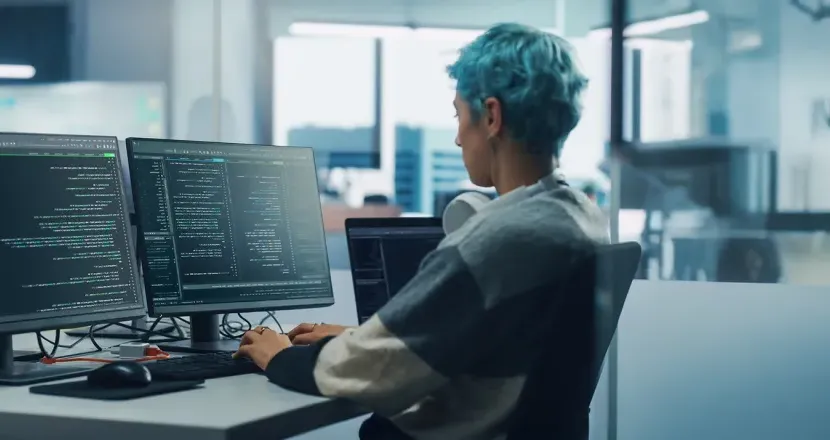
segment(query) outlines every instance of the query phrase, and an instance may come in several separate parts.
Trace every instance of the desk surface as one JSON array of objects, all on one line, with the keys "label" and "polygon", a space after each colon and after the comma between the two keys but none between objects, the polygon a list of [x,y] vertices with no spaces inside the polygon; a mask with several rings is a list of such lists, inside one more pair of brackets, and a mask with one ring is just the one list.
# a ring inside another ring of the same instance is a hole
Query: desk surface
[{"label": "desk surface", "polygon": [[[209,380],[199,389],[124,401],[103,401],[36,395],[29,392],[29,387],[0,387],[0,438],[13,440],[55,438],[116,438],[120,440],[179,440],[197,438],[201,440],[262,438],[267,439],[286,438],[360,416],[367,412],[353,403],[305,395],[289,391],[272,384],[262,375],[244,375],[234,377]],[[19,335],[13,339],[17,350],[38,350],[34,335]],[[97,339],[103,347],[114,345],[123,341]],[[90,350],[92,346],[85,342],[74,349],[78,352]]]},{"label": "desk surface", "polygon": [[[263,375],[244,375],[234,377],[208,380],[202,388],[186,391],[126,401],[102,401],[38,395],[29,392],[29,387],[0,387],[0,425],[3,439],[36,439],[64,437],[69,434],[71,438],[117,438],[121,440],[147,440],[148,436],[154,440],[196,438],[204,440],[218,439],[285,438],[353,418],[366,412],[349,402],[305,395],[289,391],[272,384]],[[23,338],[15,338],[16,344]]]}]

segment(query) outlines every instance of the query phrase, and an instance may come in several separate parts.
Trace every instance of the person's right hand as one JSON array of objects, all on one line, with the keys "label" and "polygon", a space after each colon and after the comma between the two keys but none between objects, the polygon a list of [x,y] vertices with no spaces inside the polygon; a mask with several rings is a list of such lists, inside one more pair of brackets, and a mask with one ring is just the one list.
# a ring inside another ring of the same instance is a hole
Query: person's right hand
[{"label": "person's right hand", "polygon": [[339,335],[348,329],[349,327],[337,325],[325,324],[317,324],[303,323],[294,328],[287,334],[293,345],[307,345],[312,344],[326,337]]}]

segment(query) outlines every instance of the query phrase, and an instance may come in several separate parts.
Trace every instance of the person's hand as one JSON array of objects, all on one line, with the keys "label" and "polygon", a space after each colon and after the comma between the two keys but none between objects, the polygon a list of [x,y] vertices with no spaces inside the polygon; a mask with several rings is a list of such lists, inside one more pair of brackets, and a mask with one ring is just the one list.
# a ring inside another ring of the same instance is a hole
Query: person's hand
[{"label": "person's hand", "polygon": [[326,337],[339,335],[350,327],[327,324],[317,324],[303,323],[294,328],[288,333],[288,337],[292,344],[297,345],[307,345],[312,344]]},{"label": "person's hand", "polygon": [[266,327],[258,326],[254,330],[246,332],[242,337],[239,349],[233,356],[234,358],[245,357],[249,358],[259,367],[264,370],[272,359],[281,351],[293,345],[288,336],[276,332]]}]

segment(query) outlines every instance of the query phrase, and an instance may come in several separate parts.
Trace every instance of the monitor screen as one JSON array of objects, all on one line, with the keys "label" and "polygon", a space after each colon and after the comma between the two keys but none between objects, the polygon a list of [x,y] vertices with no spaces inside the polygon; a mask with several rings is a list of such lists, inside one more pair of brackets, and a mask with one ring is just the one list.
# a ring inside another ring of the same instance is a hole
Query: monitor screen
[{"label": "monitor screen", "polygon": [[0,309],[0,329],[22,322],[49,319],[53,324],[95,322],[89,315],[111,315],[139,317],[144,314],[144,303],[139,287],[136,266],[128,236],[128,219],[116,138],[0,133],[0,202],[3,212],[0,218]]},{"label": "monitor screen", "polygon": [[358,321],[362,324],[380,309],[393,296],[404,287],[417,272],[424,257],[436,248],[445,235],[440,218],[390,218],[388,219],[350,219],[347,223],[347,236],[358,317]]},{"label": "monitor screen", "polygon": [[326,306],[334,303],[313,152],[309,148],[299,148],[144,139],[127,139],[128,150],[139,229],[141,256],[151,315],[170,314],[218,313]]}]

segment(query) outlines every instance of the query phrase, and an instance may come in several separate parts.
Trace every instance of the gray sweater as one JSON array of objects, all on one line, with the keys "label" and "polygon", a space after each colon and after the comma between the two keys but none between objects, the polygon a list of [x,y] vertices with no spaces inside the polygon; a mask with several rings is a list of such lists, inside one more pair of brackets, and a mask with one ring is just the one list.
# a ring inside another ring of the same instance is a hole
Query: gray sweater
[{"label": "gray sweater", "polygon": [[580,250],[608,240],[604,215],[584,194],[559,183],[551,176],[529,187],[520,188],[492,202],[443,240],[437,249],[425,258],[417,274],[390,302],[364,324],[341,335],[307,347],[294,346],[276,355],[265,372],[274,383],[305,393],[352,399],[385,418],[405,438],[424,439],[502,439],[506,432],[506,420],[514,409],[531,365],[541,346],[526,343],[522,330],[532,328],[525,322],[547,306],[555,293],[541,287],[553,285],[577,268]]}]

